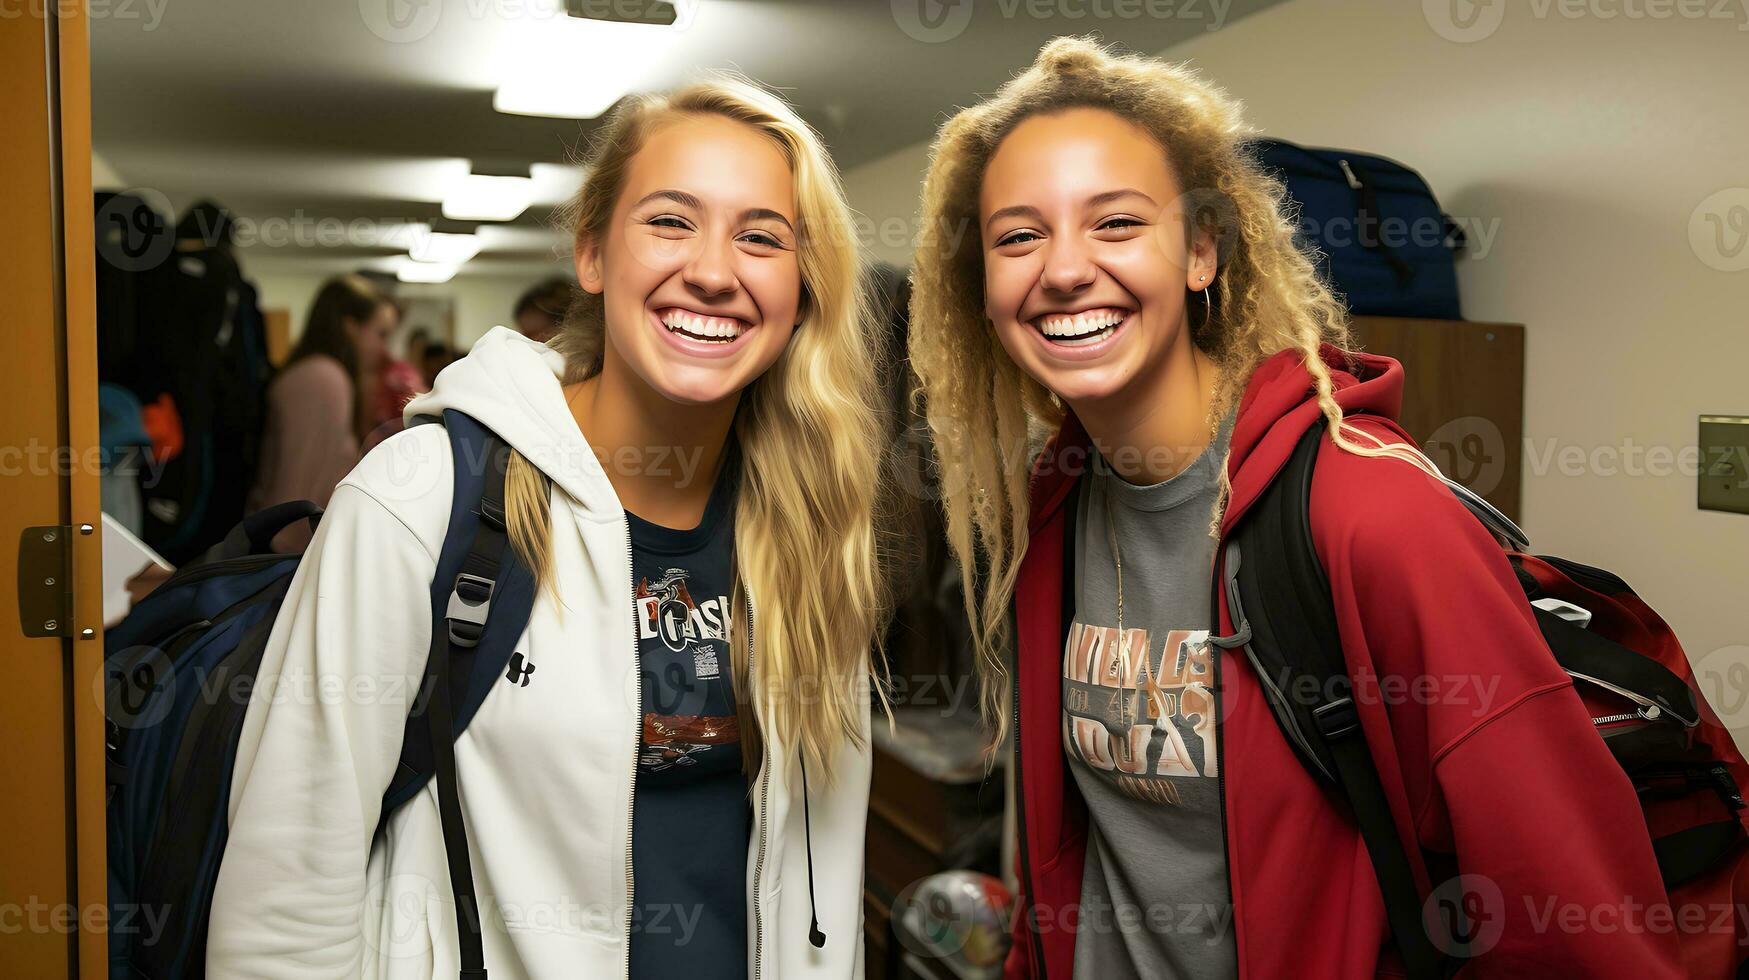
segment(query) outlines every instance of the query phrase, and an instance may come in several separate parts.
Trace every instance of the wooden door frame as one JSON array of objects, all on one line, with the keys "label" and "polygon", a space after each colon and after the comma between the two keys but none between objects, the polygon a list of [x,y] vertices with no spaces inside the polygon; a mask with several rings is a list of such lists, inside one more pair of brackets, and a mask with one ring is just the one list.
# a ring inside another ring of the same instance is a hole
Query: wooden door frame
[{"label": "wooden door frame", "polygon": [[[0,810],[0,910],[13,920],[0,922],[0,975],[44,977],[107,977],[107,895],[101,567],[100,472],[94,464],[98,438],[88,21],[79,0],[33,0],[0,20],[0,98],[9,129],[0,153],[0,209],[10,224],[0,274],[0,363],[8,381],[0,448],[7,451],[5,507],[0,509],[0,534],[9,554],[0,564],[0,633],[9,681],[0,692],[0,780],[13,804]],[[27,637],[20,610],[17,548],[26,527],[68,528],[72,611],[55,635]]]}]

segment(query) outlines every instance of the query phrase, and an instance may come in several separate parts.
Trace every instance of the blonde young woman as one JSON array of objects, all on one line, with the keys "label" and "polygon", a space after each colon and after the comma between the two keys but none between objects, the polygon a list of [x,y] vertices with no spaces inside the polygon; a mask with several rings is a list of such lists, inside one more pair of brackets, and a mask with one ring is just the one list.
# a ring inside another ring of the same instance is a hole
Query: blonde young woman
[{"label": "blonde young woman", "polygon": [[[924,238],[916,257],[911,347],[935,437],[953,549],[980,585],[967,591],[991,718],[1014,722],[1021,891],[1010,977],[1367,977],[1402,974],[1367,850],[1346,807],[1312,779],[1281,733],[1246,658],[1208,641],[1235,632],[1218,580],[1217,545],[1318,419],[1329,422],[1312,485],[1312,535],[1331,585],[1347,658],[1387,677],[1475,681],[1437,696],[1358,705],[1383,781],[1423,888],[1461,872],[1498,890],[1482,909],[1488,941],[1467,975],[1681,976],[1679,953],[1671,931],[1552,928],[1538,910],[1648,908],[1667,902],[1632,787],[1596,736],[1579,698],[1545,649],[1525,598],[1497,544],[1437,481],[1394,421],[1404,374],[1394,360],[1347,351],[1344,311],[1294,246],[1280,186],[1245,155],[1238,103],[1188,69],[1066,38],[1048,44],[1029,69],[940,130],[924,192]],[[1054,434],[1043,453],[1028,452],[1035,433]]]},{"label": "blonde young woman", "polygon": [[[861,861],[869,773],[867,653],[878,619],[872,499],[879,457],[857,263],[837,172],[817,136],[777,97],[727,78],[624,104],[600,130],[570,217],[582,297],[550,347],[497,326],[407,409],[409,416],[460,409],[493,430],[513,448],[505,492],[509,541],[541,587],[516,657],[454,747],[490,977],[844,977],[861,973]],[[442,426],[418,425],[385,441],[339,485],[294,581],[260,668],[287,696],[252,705],[241,737],[231,801],[231,829],[210,920],[207,971],[217,977],[454,977],[459,949],[434,788],[397,810],[373,843],[381,797],[396,763],[408,700],[422,673],[430,630],[429,584],[448,518],[453,466]]]}]

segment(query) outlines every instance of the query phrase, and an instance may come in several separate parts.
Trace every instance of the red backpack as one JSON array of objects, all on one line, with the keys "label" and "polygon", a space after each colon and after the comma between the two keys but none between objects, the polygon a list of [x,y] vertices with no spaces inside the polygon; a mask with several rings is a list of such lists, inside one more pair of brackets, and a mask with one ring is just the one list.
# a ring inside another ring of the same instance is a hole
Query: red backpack
[{"label": "red backpack", "polygon": [[[1749,813],[1739,789],[1749,778],[1749,766],[1697,685],[1689,662],[1670,627],[1615,574],[1574,562],[1526,553],[1530,543],[1514,523],[1469,490],[1447,480],[1454,493],[1503,545],[1556,661],[1573,679],[1599,733],[1637,789],[1681,939],[1689,977],[1733,978],[1749,959],[1749,923],[1736,910],[1749,899]],[[1411,977],[1439,978],[1461,965],[1450,954],[1452,929],[1438,929],[1431,920],[1454,911],[1420,893],[1356,717],[1328,583],[1312,544],[1309,503],[1312,472],[1325,427],[1321,419],[1302,438],[1290,460],[1228,539],[1224,582],[1245,654],[1258,672],[1278,682],[1263,689],[1285,736],[1312,773],[1349,799],[1373,862],[1394,936]],[[1320,699],[1289,699],[1278,691],[1322,691]]]}]

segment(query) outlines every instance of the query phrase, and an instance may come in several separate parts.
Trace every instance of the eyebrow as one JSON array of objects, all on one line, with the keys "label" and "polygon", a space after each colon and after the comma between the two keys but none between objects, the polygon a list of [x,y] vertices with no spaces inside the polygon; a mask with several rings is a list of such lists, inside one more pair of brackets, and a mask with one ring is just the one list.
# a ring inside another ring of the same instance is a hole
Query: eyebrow
[{"label": "eyebrow", "polygon": [[[1134,188],[1123,188],[1102,192],[1092,196],[1085,201],[1085,207],[1097,207],[1130,196],[1138,197],[1152,205],[1158,207],[1157,203],[1148,195]],[[1038,209],[1028,205],[1015,205],[999,209],[991,214],[986,223],[986,229],[1001,219],[1011,217],[1028,217],[1042,222],[1042,214]]]},{"label": "eyebrow", "polygon": [[[653,200],[669,200],[682,206],[701,211],[705,209],[702,201],[696,196],[684,191],[673,189],[663,189],[648,194],[639,200],[633,207],[639,207]],[[738,219],[743,222],[753,220],[774,220],[781,223],[793,233],[794,229],[789,219],[780,212],[767,208],[757,207],[743,210]]]}]

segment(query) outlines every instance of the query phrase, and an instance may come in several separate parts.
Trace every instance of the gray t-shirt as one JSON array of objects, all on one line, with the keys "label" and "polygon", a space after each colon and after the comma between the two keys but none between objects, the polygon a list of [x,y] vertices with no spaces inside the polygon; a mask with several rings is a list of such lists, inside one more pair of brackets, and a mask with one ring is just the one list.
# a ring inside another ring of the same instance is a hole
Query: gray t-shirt
[{"label": "gray t-shirt", "polygon": [[[1124,978],[1231,978],[1237,975],[1216,746],[1217,649],[1208,643],[1215,541],[1208,532],[1233,419],[1229,415],[1212,445],[1191,465],[1164,483],[1139,488],[1116,476],[1096,453],[1075,513],[1075,616],[1064,651],[1063,742],[1076,783],[1089,807],[1090,826],[1074,964],[1075,980]],[[1109,508],[1122,562],[1124,643],[1118,644],[1116,570],[1106,523]]]}]

